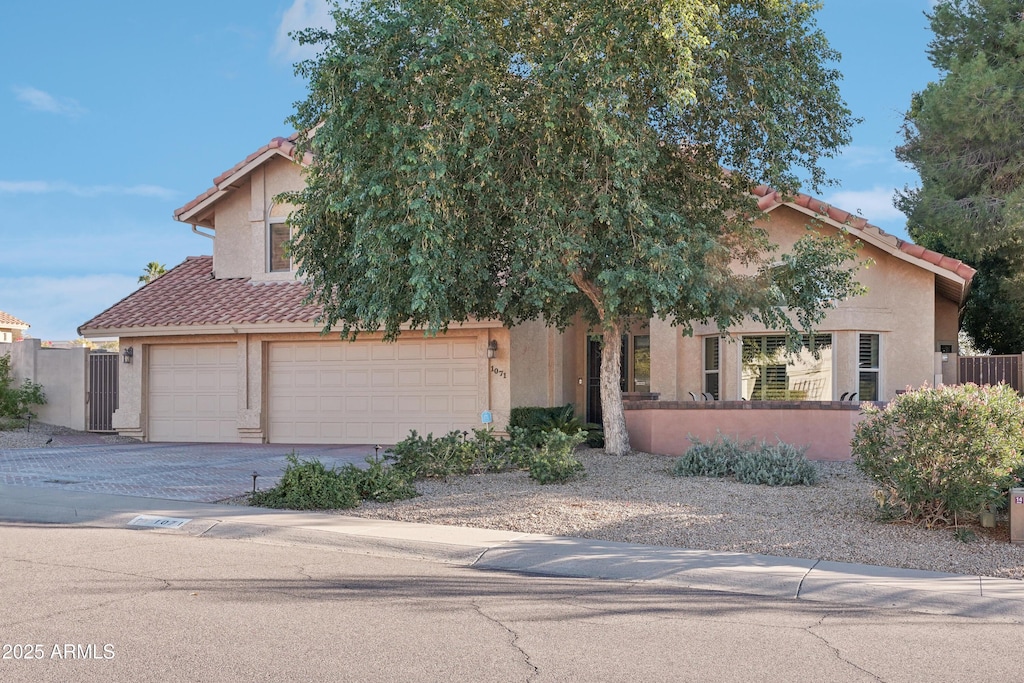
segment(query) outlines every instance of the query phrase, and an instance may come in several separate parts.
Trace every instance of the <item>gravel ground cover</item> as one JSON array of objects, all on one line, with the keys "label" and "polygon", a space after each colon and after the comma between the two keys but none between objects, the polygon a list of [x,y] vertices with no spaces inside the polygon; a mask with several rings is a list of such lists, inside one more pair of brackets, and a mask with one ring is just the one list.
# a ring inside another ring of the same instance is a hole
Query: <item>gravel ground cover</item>
[{"label": "gravel ground cover", "polygon": [[[627,456],[609,456],[599,450],[583,449],[579,453],[587,475],[564,485],[538,485],[524,472],[475,475],[417,482],[418,498],[387,504],[369,502],[337,514],[377,519],[486,528],[664,546],[773,555],[1019,579],[1024,579],[1024,545],[1010,545],[1006,519],[1001,519],[995,531],[971,527],[975,540],[963,543],[950,528],[930,530],[906,524],[881,523],[877,518],[872,493],[875,487],[850,463],[816,463],[821,483],[811,487],[775,487],[741,484],[730,479],[678,478],[669,474],[674,458],[638,453]],[[0,448],[42,447],[50,435],[75,435],[76,431],[34,423],[30,434],[23,430],[0,431]],[[110,435],[112,443],[132,440]]]}]

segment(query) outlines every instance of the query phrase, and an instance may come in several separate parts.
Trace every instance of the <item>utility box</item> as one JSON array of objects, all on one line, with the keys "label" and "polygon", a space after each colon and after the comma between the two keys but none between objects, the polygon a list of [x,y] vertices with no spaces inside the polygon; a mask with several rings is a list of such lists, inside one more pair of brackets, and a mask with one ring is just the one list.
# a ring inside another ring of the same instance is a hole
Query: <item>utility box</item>
[{"label": "utility box", "polygon": [[1009,507],[1010,543],[1024,543],[1024,488],[1012,488],[1009,492]]}]

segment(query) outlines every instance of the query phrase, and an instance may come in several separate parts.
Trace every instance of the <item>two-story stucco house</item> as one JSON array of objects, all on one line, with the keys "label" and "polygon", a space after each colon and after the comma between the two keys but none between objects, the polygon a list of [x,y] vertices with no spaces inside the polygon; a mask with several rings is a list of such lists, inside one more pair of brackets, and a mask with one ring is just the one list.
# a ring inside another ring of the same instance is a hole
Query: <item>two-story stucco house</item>
[{"label": "two-story stucco house", "polygon": [[[120,336],[122,349],[131,348],[131,363],[122,366],[119,408],[113,420],[118,432],[154,441],[232,441],[288,443],[395,443],[414,429],[422,433],[479,427],[484,410],[493,414],[495,428],[503,428],[512,406],[573,404],[590,420],[600,413],[597,384],[599,349],[581,326],[559,332],[536,321],[509,329],[492,320],[465,324],[435,339],[413,330],[391,344],[367,334],[354,343],[319,334],[315,308],[302,304],[306,291],[282,246],[289,236],[285,221],[290,209],[273,202],[278,193],[302,187],[302,160],[295,160],[293,141],[278,137],[214,180],[214,186],[175,212],[176,219],[212,240],[212,256],[192,257],[81,326],[83,336]],[[955,359],[959,315],[975,271],[960,262],[887,235],[864,221],[803,195],[787,201],[764,187],[757,189],[767,231],[785,249],[812,223],[822,231],[847,230],[848,239],[862,242],[861,256],[874,262],[858,275],[868,294],[842,303],[826,318],[814,340],[820,352],[788,362],[777,353],[780,333],[752,323],[732,330],[727,340],[711,328],[698,328],[691,338],[657,319],[625,336],[624,390],[659,393],[663,400],[778,400],[800,401],[887,400],[904,387],[955,379],[955,361],[940,362],[940,351]]]}]

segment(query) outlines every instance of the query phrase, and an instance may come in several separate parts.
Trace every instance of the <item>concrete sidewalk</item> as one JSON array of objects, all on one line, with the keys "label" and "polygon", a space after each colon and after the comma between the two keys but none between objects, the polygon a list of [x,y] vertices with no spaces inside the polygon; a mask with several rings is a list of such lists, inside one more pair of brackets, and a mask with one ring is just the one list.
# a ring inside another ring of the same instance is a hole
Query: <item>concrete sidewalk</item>
[{"label": "concrete sidewalk", "polygon": [[[285,511],[40,488],[0,485],[0,522],[56,524],[138,529],[140,533],[172,533],[209,537],[244,539],[277,544],[308,544],[377,553],[399,553],[475,568],[547,575],[665,583],[678,587],[966,616],[1024,622],[1024,581],[758,555],[690,550],[481,529],[371,520],[324,513]],[[188,519],[179,529],[130,527],[129,522],[139,515]]]}]

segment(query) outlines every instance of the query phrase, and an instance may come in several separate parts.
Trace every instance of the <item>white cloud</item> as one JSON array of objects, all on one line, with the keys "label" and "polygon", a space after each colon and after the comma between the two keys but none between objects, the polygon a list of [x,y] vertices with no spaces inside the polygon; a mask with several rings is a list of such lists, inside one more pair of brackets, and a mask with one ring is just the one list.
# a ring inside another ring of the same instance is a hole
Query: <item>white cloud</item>
[{"label": "white cloud", "polygon": [[60,193],[86,198],[101,196],[118,195],[138,196],[169,200],[179,195],[176,191],[155,185],[143,184],[130,186],[112,185],[82,185],[60,181],[12,181],[0,180],[0,194],[49,194]]},{"label": "white cloud", "polygon": [[58,97],[39,89],[29,86],[14,86],[12,89],[17,99],[30,109],[72,117],[76,117],[86,113],[86,109],[72,98]]},{"label": "white cloud", "polygon": [[857,191],[841,191],[823,198],[829,204],[843,210],[860,216],[873,223],[897,220],[905,220],[905,216],[893,204],[895,188],[877,186],[869,190]]},{"label": "white cloud", "polygon": [[299,45],[297,41],[290,37],[289,33],[307,28],[334,28],[334,22],[331,13],[332,6],[329,0],[294,0],[293,4],[285,11],[276,33],[273,49],[273,54],[291,62],[295,62],[314,57],[317,53],[316,47],[311,45]]},{"label": "white cloud", "polygon": [[98,274],[94,275],[59,277],[31,276],[23,277],[0,277],[0,291],[5,292],[3,308],[30,325],[29,336],[49,341],[60,341],[78,338],[77,327],[103,311],[137,288],[137,277],[118,274]]}]

